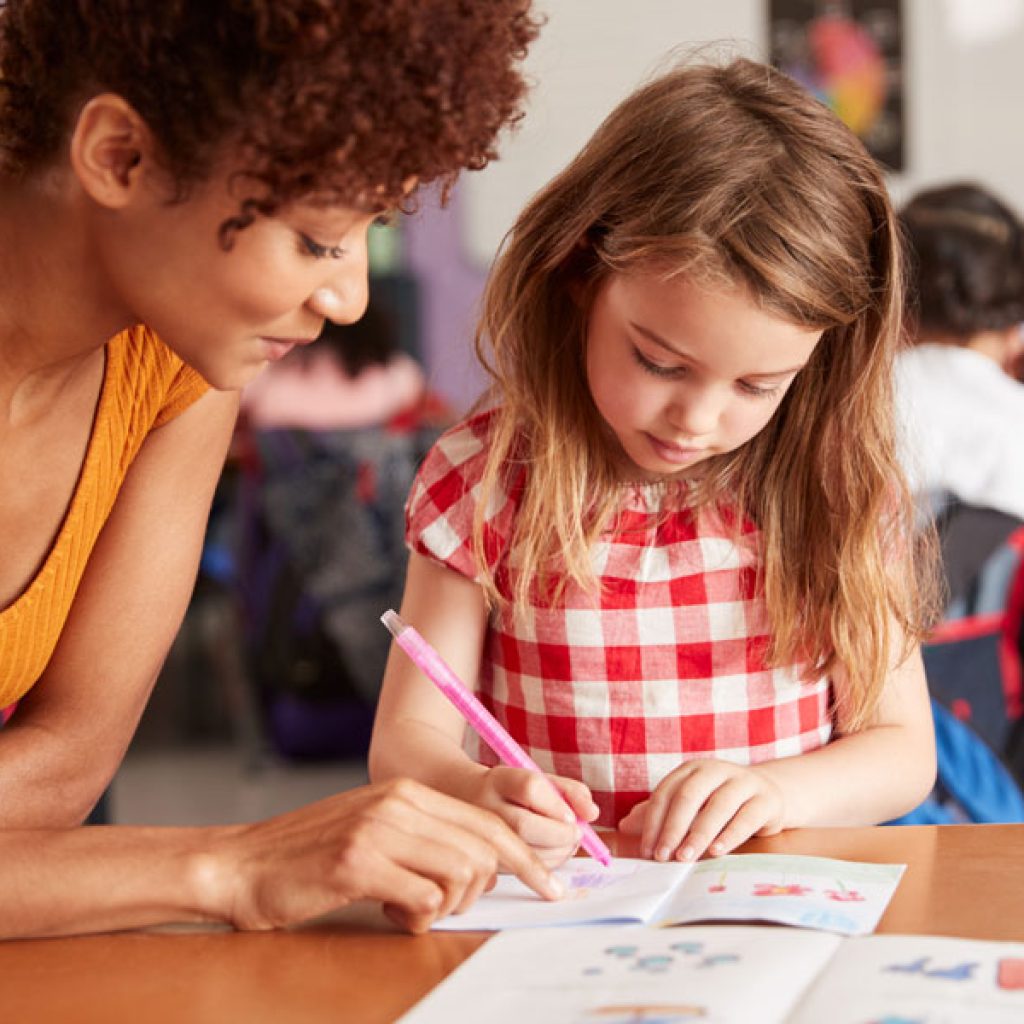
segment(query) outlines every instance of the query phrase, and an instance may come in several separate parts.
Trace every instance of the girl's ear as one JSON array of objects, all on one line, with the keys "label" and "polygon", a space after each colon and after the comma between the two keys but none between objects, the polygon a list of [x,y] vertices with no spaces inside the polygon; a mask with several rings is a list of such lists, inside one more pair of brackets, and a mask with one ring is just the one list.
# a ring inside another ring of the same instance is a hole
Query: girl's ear
[{"label": "girl's ear", "polygon": [[594,259],[593,246],[589,232],[580,236],[563,265],[563,272],[566,278],[565,286],[571,300],[580,310],[589,307],[590,289],[587,278],[593,267]]},{"label": "girl's ear", "polygon": [[80,111],[70,140],[70,161],[72,169],[86,193],[98,203],[111,209],[119,209],[128,204],[138,191],[142,180],[144,165],[153,160],[154,141],[147,125],[133,107],[117,94],[105,93],[91,98]]}]

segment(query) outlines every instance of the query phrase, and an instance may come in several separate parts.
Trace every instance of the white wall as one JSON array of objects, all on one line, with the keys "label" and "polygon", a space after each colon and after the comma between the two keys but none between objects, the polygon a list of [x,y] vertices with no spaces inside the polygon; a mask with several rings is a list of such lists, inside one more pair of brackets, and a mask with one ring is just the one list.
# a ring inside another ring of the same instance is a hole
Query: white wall
[{"label": "white wall", "polygon": [[[755,0],[539,0],[549,19],[527,62],[536,84],[523,125],[502,147],[502,159],[483,172],[463,178],[464,243],[468,260],[485,267],[524,201],[564,165],[618,100],[677,54],[716,41],[713,52],[765,58],[767,35],[767,2]],[[904,0],[905,123],[907,167],[891,184],[897,201],[923,185],[964,177],[979,179],[1024,210],[1024,0]]]}]

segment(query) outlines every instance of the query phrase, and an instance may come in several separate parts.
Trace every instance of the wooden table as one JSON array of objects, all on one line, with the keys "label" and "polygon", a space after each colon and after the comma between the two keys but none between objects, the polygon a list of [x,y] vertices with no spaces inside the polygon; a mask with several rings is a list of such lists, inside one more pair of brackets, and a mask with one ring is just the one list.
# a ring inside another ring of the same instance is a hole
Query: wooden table
[{"label": "wooden table", "polygon": [[[304,929],[286,933],[238,934],[226,931],[164,931],[0,943],[0,1022],[43,1024],[76,1022],[111,1024],[235,1024],[327,1024],[381,1024],[395,1020],[487,939],[483,933],[441,933],[415,937],[395,933],[376,909],[363,906]],[[867,861],[907,863],[907,870],[879,926],[878,931],[1024,940],[1024,825],[985,825],[803,830],[745,844],[743,852],[802,853]],[[636,854],[636,841],[611,837],[614,852]]]}]

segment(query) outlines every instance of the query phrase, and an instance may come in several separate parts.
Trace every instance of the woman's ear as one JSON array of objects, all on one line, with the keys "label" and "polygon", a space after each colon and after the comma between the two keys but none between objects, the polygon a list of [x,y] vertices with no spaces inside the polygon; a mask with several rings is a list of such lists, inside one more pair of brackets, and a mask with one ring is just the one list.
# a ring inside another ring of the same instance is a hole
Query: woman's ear
[{"label": "woman's ear", "polygon": [[70,161],[72,169],[86,193],[99,204],[117,210],[129,203],[139,189],[144,165],[153,160],[154,142],[150,129],[132,106],[117,94],[105,93],[91,98],[80,111],[71,137],[70,148]]}]

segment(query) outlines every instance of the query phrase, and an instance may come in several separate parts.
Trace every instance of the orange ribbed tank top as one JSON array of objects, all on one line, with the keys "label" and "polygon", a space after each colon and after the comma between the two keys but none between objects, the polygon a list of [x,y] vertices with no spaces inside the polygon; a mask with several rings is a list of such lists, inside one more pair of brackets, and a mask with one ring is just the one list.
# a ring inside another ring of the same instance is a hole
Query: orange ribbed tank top
[{"label": "orange ribbed tank top", "polygon": [[25,591],[0,613],[0,709],[10,705],[24,695],[40,677],[50,659],[67,618],[93,546],[110,513],[128,469],[150,431],[172,419],[195,401],[209,386],[146,327],[138,326],[117,334],[106,346],[104,375],[92,429],[80,475],[63,522],[47,558]]}]

